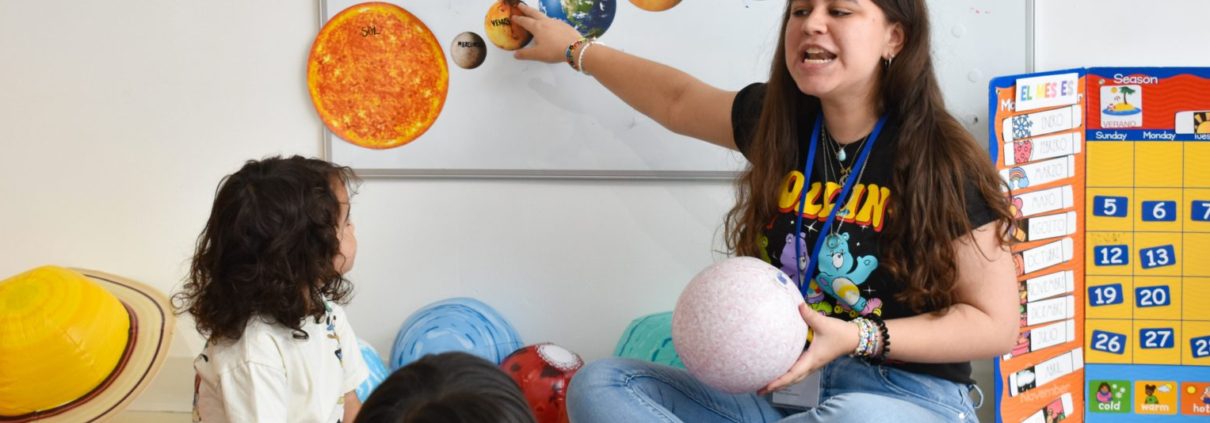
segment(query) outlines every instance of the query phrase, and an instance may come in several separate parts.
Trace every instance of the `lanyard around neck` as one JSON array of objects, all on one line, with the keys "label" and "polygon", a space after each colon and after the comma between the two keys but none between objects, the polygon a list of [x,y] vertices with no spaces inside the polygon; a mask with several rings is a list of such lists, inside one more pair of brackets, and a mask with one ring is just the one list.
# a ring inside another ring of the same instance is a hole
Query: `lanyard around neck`
[{"label": "lanyard around neck", "polygon": [[[836,201],[832,202],[832,208],[817,236],[814,247],[805,268],[803,266],[804,258],[802,248],[797,240],[801,233],[803,216],[811,181],[811,174],[814,167],[815,157],[823,120],[823,116],[820,112],[816,117],[809,142],[808,155],[803,172],[805,178],[797,212],[794,235],[795,239],[796,265],[799,266],[797,275],[800,291],[805,298],[809,293],[809,278],[803,278],[809,270],[813,275],[819,256],[820,249],[827,234],[838,214],[842,212],[847,202],[846,200],[858,177],[861,172],[851,172],[843,187],[841,192]],[[853,169],[862,169],[866,160],[882,129],[887,117],[883,115],[878,120],[865,145],[854,162]],[[821,181],[821,196],[827,196],[826,185],[827,181]],[[825,211],[821,208],[820,213]]]}]

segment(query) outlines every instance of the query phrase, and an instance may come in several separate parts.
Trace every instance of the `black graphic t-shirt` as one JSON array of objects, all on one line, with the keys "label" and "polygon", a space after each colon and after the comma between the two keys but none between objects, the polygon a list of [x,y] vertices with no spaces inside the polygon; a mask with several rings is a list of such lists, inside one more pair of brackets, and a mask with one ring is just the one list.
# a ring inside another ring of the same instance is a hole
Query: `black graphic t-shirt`
[{"label": "black graphic t-shirt", "polygon": [[[850,320],[861,315],[875,314],[885,319],[913,316],[919,314],[894,298],[904,286],[892,277],[880,264],[879,242],[887,223],[887,209],[898,195],[890,190],[891,167],[897,152],[899,122],[889,117],[862,167],[856,166],[861,148],[867,140],[847,145],[842,156],[833,142],[831,146],[821,135],[809,183],[804,183],[803,169],[808,155],[807,147],[815,119],[819,116],[819,102],[813,98],[799,118],[796,138],[800,140],[796,167],[783,178],[778,190],[778,213],[764,230],[759,240],[761,258],[782,270],[794,280],[798,280],[799,266],[805,267],[826,221],[837,213],[820,247],[816,267],[806,272],[809,289],[805,299],[810,307],[833,317]],[[741,90],[733,102],[732,118],[735,141],[740,151],[747,156],[758,123],[765,93],[765,85],[757,82]],[[970,363],[925,364],[894,362],[893,366],[966,384],[972,383]],[[985,202],[979,195],[968,195],[967,213],[972,227],[979,227],[993,220]],[[859,175],[847,198],[841,199],[843,175],[854,173]],[[795,233],[796,215],[802,209],[802,232]],[[800,204],[805,189],[807,193],[805,204]]]}]

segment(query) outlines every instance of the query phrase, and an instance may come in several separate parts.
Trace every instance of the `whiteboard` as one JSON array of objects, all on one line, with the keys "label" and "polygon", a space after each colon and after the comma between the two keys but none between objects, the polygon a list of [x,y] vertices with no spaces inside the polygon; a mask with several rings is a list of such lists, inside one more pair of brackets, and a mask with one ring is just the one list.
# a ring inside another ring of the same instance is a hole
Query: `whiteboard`
[{"label": "whiteboard", "polygon": [[[514,60],[511,53],[489,43],[486,61],[476,69],[461,69],[448,57],[451,40],[461,32],[470,31],[484,36],[483,21],[492,0],[393,0],[427,25],[446,51],[449,70],[449,91],[441,114],[425,134],[405,145],[387,150],[366,149],[347,142],[324,129],[324,152],[327,159],[355,168],[362,176],[449,177],[499,177],[732,179],[746,162],[738,153],[668,131],[620,101],[590,77],[574,72],[569,66]],[[785,0],[687,0],[665,12],[647,12],[624,0],[616,1],[616,17],[600,41],[619,49],[675,67],[721,89],[737,90],[753,82],[766,80],[776,44]],[[977,135],[987,114],[986,85],[991,76],[1027,71],[1030,2],[994,0],[932,1],[935,64],[950,109]],[[352,0],[320,0],[320,22],[359,2]]]}]

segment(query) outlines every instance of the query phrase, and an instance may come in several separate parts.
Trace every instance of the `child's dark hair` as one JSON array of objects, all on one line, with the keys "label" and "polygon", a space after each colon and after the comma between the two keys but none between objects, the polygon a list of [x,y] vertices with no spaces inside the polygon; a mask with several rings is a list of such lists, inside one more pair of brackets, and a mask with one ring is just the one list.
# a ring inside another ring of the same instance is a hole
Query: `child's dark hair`
[{"label": "child's dark hair", "polygon": [[249,319],[259,316],[300,332],[301,321],[305,316],[322,317],[324,297],[343,304],[353,288],[333,264],[333,258],[341,254],[337,227],[343,218],[336,188],[343,185],[351,197],[358,180],[352,170],[321,160],[294,156],[289,158],[275,157],[248,161],[242,168],[220,181],[209,219],[198,238],[188,277],[182,290],[173,297],[178,314],[186,311],[194,317],[198,331],[212,339],[239,340]]},{"label": "child's dark hair", "polygon": [[428,355],[396,371],[374,390],[360,410],[355,423],[532,423],[536,421],[520,389],[508,375],[487,360],[464,352],[448,352],[435,355]]}]

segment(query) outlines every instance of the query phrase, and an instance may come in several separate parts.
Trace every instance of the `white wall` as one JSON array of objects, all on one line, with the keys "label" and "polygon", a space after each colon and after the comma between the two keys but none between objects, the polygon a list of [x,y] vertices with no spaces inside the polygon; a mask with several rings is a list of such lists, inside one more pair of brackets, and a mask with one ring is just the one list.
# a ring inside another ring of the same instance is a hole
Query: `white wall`
[{"label": "white wall", "polygon": [[[175,288],[184,276],[193,241],[204,224],[217,181],[247,159],[276,153],[318,155],[319,131],[304,84],[304,66],[316,25],[315,5],[310,2],[213,0],[203,1],[115,1],[33,0],[0,2],[0,199],[0,246],[0,279],[46,263],[102,269],[149,283],[166,292]],[[189,322],[181,322],[159,387],[145,395],[158,408],[188,409],[192,377],[188,359],[197,353],[201,343]]]},{"label": "white wall", "polygon": [[1079,67],[1120,66],[1142,67],[1147,66],[1210,66],[1210,55],[1198,49],[1210,35],[1210,26],[1206,25],[1205,14],[1197,12],[1208,6],[1204,0],[1036,0],[1035,59],[1037,71]]},{"label": "white wall", "polygon": [[[6,199],[0,214],[0,278],[46,263],[97,268],[145,281],[167,292],[179,287],[195,237],[204,223],[216,182],[247,159],[277,153],[319,155],[319,127],[305,90],[305,59],[317,25],[314,2],[213,0],[204,2],[0,0],[0,198]],[[362,251],[351,277],[358,291],[349,312],[358,333],[386,354],[399,324],[415,307],[452,296],[472,296],[490,303],[511,319],[526,342],[555,341],[591,359],[609,355],[624,325],[638,315],[671,309],[680,288],[698,270],[715,260],[721,218],[733,201],[730,184],[716,182],[370,180],[353,200]],[[1038,70],[1087,65],[1210,65],[1210,56],[1197,53],[1194,40],[1207,39],[1207,30],[1194,26],[1196,0],[1150,2],[1145,9],[1131,0],[1038,0]],[[202,346],[189,321],[182,322],[163,376],[135,407],[182,410],[189,407],[190,359]],[[1123,46],[1096,42],[1121,27],[1137,28]],[[1087,24],[1093,6],[1100,10],[1096,24]],[[1148,24],[1112,21],[1124,16]]]}]

